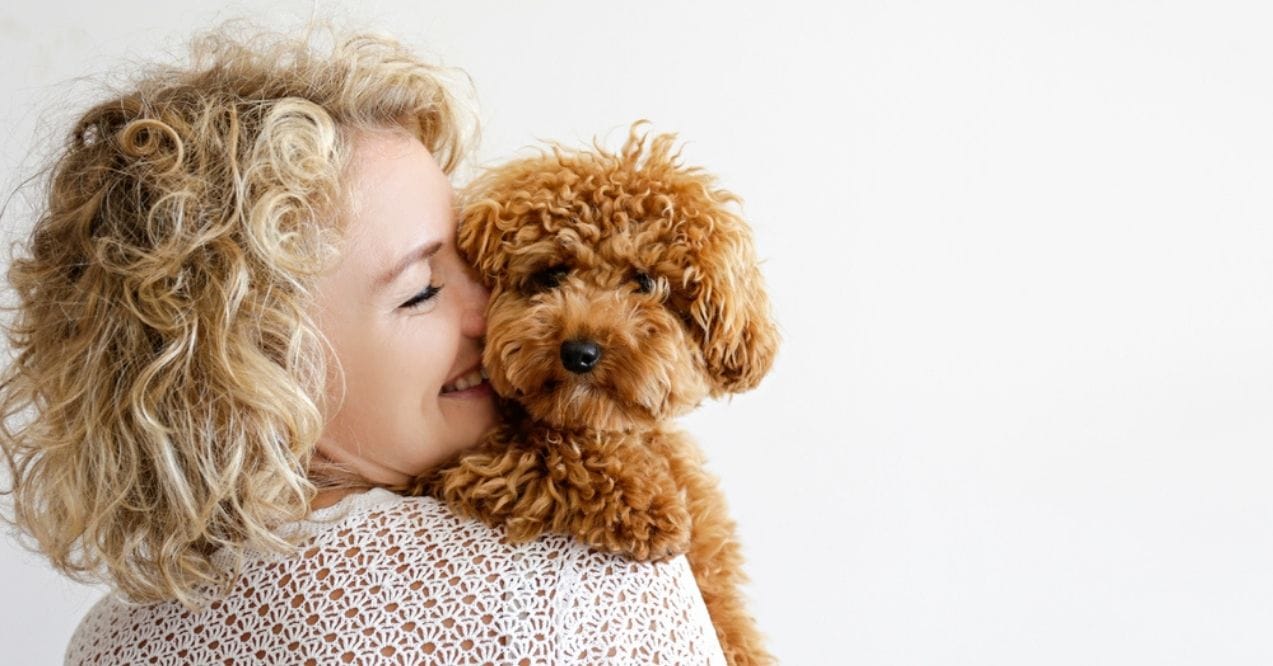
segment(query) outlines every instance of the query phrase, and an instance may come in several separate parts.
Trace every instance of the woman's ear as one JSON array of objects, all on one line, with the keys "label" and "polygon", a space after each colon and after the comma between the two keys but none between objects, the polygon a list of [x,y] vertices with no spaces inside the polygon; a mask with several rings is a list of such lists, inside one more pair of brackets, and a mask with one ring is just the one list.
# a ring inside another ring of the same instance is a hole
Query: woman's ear
[{"label": "woman's ear", "polygon": [[742,392],[755,387],[772,366],[780,339],[754,249],[750,231],[742,220],[727,210],[717,209],[701,213],[708,216],[704,242],[687,276],[696,286],[686,314],[694,336],[699,343],[713,384],[712,396]]}]

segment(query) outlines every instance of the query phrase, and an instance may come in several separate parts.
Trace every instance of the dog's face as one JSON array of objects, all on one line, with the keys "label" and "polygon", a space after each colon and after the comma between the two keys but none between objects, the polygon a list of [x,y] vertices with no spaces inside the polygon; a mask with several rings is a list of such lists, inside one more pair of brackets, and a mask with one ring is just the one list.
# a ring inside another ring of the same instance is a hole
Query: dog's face
[{"label": "dog's face", "polygon": [[508,164],[487,174],[468,188],[458,234],[459,249],[479,271],[491,290],[484,361],[492,385],[500,395],[520,402],[533,417],[559,427],[618,429],[643,426],[687,411],[706,397],[750,389],[769,370],[778,341],[747,226],[728,206],[736,198],[713,187],[711,176],[678,165],[670,150],[673,136],[661,134],[647,148],[634,132],[619,154],[561,150]]}]

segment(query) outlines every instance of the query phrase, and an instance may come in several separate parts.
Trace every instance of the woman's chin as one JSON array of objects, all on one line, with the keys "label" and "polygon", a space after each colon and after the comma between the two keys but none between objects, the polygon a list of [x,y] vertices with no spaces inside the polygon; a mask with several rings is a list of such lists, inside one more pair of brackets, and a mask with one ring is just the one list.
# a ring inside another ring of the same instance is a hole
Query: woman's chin
[{"label": "woman's chin", "polygon": [[456,437],[453,441],[471,442],[475,446],[481,439],[483,435],[497,424],[498,416],[495,394],[486,380],[480,384],[462,391],[440,394],[438,400],[440,410],[444,416],[447,426],[464,433],[462,437]]}]

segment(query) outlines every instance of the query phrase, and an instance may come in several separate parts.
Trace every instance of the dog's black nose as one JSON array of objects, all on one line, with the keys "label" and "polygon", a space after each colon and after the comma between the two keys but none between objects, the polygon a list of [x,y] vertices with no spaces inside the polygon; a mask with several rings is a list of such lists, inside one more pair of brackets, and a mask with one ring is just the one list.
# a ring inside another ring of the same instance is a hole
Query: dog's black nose
[{"label": "dog's black nose", "polygon": [[591,340],[573,340],[562,343],[560,353],[564,367],[568,370],[575,373],[585,373],[591,371],[601,357],[601,347]]}]

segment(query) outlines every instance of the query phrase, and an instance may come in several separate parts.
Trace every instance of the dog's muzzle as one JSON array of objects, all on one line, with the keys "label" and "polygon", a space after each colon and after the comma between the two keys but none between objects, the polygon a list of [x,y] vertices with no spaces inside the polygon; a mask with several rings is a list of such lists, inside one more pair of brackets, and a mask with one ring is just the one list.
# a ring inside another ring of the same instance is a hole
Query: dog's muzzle
[{"label": "dog's muzzle", "polygon": [[602,354],[600,346],[590,340],[573,340],[562,343],[560,353],[563,365],[566,369],[574,373],[579,374],[590,372],[600,360]]}]

